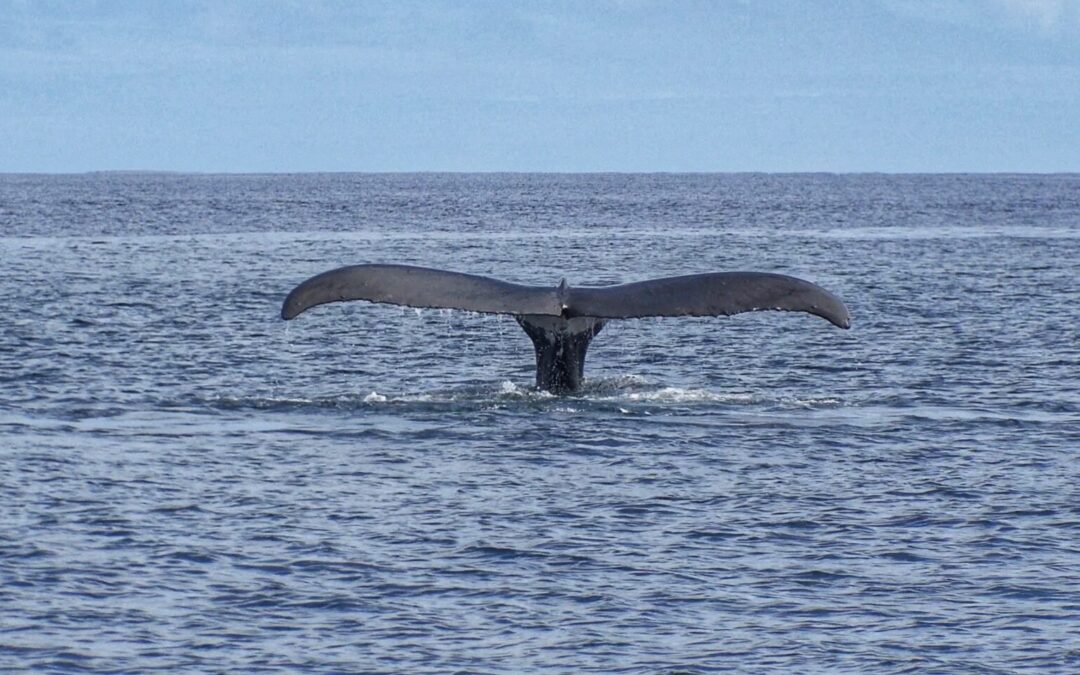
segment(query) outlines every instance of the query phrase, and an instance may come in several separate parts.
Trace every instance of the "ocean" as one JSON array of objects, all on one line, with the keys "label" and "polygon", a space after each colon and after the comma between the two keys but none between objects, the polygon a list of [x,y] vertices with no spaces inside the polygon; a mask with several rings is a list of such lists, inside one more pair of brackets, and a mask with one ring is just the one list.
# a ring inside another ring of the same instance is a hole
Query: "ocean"
[{"label": "ocean", "polygon": [[[1077,672],[1080,659],[1080,175],[460,174],[215,175],[102,173],[0,176],[0,528],[0,670],[7,672],[368,672],[372,673]],[[278,314],[287,291],[313,274],[347,264],[380,262],[444,268],[533,285],[601,285],[710,271],[757,270],[804,277],[842,297],[852,312],[849,332],[807,314],[756,312],[731,317],[613,320],[591,344],[583,392],[562,397],[535,391],[532,343],[510,317],[353,302],[321,306],[285,323]]]}]

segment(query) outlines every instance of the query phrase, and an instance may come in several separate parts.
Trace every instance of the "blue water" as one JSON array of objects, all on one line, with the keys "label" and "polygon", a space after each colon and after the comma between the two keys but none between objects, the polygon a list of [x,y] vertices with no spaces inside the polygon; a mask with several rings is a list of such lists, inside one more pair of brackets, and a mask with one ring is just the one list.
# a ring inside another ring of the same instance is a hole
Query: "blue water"
[{"label": "blue water", "polygon": [[[1080,176],[585,175],[249,175],[98,174],[75,176],[0,176],[0,521],[0,671],[33,671],[694,672],[716,671],[1076,672],[1080,660]],[[607,284],[704,271],[763,270],[809,278],[846,299],[854,321],[848,332],[808,315],[765,312],[729,317],[612,322],[592,344],[584,394],[560,398],[532,391],[532,345],[511,318],[356,303],[321,306],[286,324],[277,317],[283,296],[298,282],[325,269],[360,262],[398,262],[476,272],[526,284]]]}]

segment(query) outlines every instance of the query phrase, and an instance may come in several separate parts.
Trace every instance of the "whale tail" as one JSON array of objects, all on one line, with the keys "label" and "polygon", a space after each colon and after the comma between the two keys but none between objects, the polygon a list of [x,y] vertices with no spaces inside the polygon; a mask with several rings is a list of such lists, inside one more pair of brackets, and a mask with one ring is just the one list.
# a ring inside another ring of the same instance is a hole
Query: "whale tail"
[{"label": "whale tail", "polygon": [[583,381],[585,356],[592,339],[598,334],[605,324],[602,320],[590,317],[565,318],[541,315],[518,315],[514,317],[533,343],[536,361],[536,385],[538,389],[559,393],[579,390]]},{"label": "whale tail", "polygon": [[850,315],[842,300],[813,283],[785,275],[756,272],[721,272],[664,278],[606,287],[571,288],[564,279],[557,287],[526,286],[463,273],[401,265],[353,265],[325,272],[302,282],[287,295],[280,314],[286,321],[317,305],[334,302],[360,300],[418,307],[459,309],[468,311],[513,315],[533,342],[537,364],[536,387],[557,393],[580,389],[588,345],[608,320],[660,316],[716,316],[763,310],[797,311],[815,314],[842,328],[850,327]]}]

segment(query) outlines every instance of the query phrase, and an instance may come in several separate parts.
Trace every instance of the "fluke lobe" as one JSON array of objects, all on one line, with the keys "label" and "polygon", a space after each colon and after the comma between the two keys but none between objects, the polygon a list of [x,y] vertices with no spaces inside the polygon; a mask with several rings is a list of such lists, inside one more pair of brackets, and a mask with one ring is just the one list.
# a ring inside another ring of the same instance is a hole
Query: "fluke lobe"
[{"label": "fluke lobe", "polygon": [[721,272],[662,278],[613,286],[572,288],[563,280],[556,288],[520,285],[476,275],[406,265],[362,264],[330,270],[305,281],[288,293],[280,314],[287,321],[312,307],[325,303],[358,300],[426,308],[447,308],[514,316],[533,342],[536,359],[536,387],[556,393],[573,392],[581,387],[587,347],[608,320],[660,316],[715,316],[762,310],[802,311],[819,316],[841,328],[850,328],[849,311],[840,299],[813,283],[789,276],[758,272]]}]

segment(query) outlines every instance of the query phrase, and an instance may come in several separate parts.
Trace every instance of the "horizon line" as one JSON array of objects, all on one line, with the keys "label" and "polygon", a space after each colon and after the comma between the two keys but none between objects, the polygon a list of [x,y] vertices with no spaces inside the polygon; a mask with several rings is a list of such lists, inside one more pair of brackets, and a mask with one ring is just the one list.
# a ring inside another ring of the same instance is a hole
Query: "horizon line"
[{"label": "horizon line", "polygon": [[1080,169],[1039,171],[1005,170],[976,171],[970,170],[922,171],[852,170],[846,171],[824,170],[721,170],[704,171],[654,170],[629,171],[625,170],[588,170],[582,171],[560,170],[352,170],[246,171],[131,169],[95,169],[78,171],[0,171],[0,176],[79,176],[114,175],[264,176],[311,175],[823,175],[846,176],[862,175],[919,176],[951,176],[974,175],[999,176],[1061,176],[1080,175]]}]

